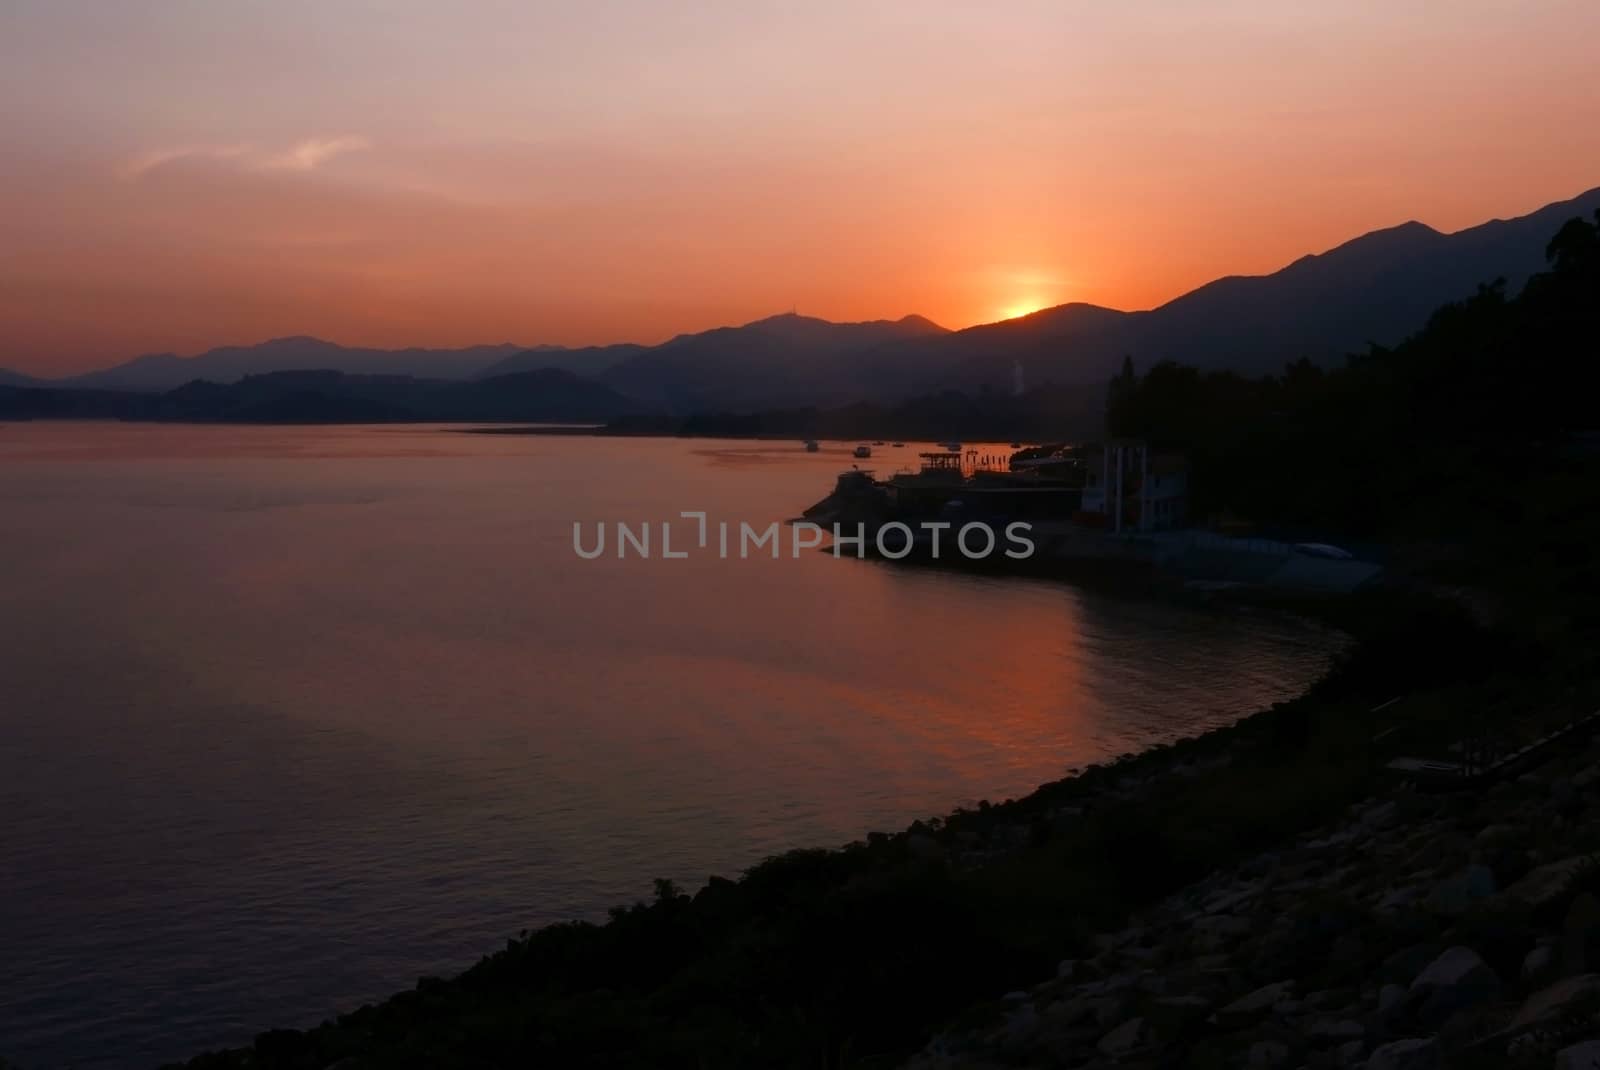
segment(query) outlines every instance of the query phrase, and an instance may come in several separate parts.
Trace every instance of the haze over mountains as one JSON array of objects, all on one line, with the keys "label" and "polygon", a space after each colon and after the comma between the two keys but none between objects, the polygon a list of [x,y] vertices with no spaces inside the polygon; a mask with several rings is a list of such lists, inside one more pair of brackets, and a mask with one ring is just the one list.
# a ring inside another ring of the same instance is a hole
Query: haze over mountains
[{"label": "haze over mountains", "polygon": [[[1254,373],[1271,372],[1300,357],[1328,363],[1373,343],[1392,345],[1420,327],[1434,309],[1502,276],[1513,293],[1527,276],[1543,268],[1545,244],[1565,220],[1600,209],[1600,188],[1521,217],[1445,234],[1415,222],[1373,232],[1264,276],[1221,278],[1149,311],[1125,312],[1084,304],[1063,305],[1011,320],[951,332],[922,317],[843,324],[792,314],[676,337],[657,346],[622,344],[577,348],[494,345],[451,350],[350,348],[304,336],[216,349],[194,357],[151,354],[99,372],[48,383],[0,370],[0,386],[166,392],[197,379],[226,384],[257,374],[312,370],[459,382],[494,379],[525,393],[536,380],[502,377],[549,369],[568,374],[538,380],[544,387],[580,401],[586,415],[629,408],[688,413],[899,400],[942,390],[1009,390],[1018,365],[1027,384],[1088,385],[1104,383],[1128,354],[1141,369],[1163,359]],[[362,397],[393,409],[418,396],[390,384],[382,400],[363,386]],[[580,376],[602,391],[578,393],[569,376]],[[481,390],[466,409],[486,411]]]}]

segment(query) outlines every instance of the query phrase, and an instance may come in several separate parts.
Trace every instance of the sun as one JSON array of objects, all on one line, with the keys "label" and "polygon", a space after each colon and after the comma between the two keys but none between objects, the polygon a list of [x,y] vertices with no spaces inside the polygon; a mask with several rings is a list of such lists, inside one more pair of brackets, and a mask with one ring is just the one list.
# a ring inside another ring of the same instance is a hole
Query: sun
[{"label": "sun", "polygon": [[1001,310],[999,317],[1002,320],[1009,320],[1029,315],[1047,307],[1046,303],[1037,299],[1030,298],[1018,301]]}]

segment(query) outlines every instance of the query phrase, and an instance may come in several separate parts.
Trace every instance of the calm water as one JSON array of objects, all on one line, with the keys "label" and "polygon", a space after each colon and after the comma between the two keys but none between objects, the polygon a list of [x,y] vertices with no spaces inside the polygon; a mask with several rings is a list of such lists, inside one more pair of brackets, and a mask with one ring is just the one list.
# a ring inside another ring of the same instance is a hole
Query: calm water
[{"label": "calm water", "polygon": [[519,930],[645,896],[658,875],[692,885],[794,846],[837,844],[979,799],[1013,796],[1086,763],[1214,726],[1300,691],[1338,645],[1329,633],[1271,616],[1214,614],[1085,594],[1063,586],[899,569],[810,553],[798,560],[579,560],[572,550],[572,522],[668,520],[687,508],[754,523],[797,515],[848,462],[848,445],[807,456],[796,444],[475,436],[424,428],[233,428],[0,424],[0,941],[0,1053],[27,1066],[144,1066],[319,1018],[469,963]]}]

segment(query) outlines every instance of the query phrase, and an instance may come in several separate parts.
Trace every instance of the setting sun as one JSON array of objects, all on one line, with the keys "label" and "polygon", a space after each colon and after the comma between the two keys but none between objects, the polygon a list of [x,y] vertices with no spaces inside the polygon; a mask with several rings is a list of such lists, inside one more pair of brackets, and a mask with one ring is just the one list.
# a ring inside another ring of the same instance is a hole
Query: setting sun
[{"label": "setting sun", "polygon": [[1018,301],[1000,311],[998,318],[1004,320],[1020,318],[1041,310],[1050,306],[1047,302],[1031,298]]}]

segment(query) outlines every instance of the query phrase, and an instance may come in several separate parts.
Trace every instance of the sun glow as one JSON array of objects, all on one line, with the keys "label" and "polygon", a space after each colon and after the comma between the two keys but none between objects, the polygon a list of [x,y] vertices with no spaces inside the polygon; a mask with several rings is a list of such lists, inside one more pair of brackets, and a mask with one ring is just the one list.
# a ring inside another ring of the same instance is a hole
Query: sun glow
[{"label": "sun glow", "polygon": [[999,312],[999,320],[1008,320],[1023,317],[1048,307],[1046,302],[1032,298],[1016,301]]}]

